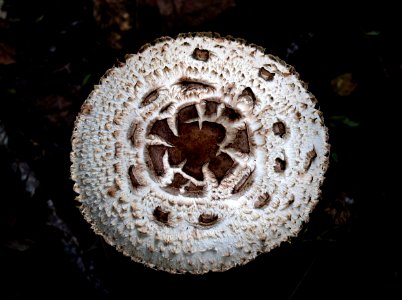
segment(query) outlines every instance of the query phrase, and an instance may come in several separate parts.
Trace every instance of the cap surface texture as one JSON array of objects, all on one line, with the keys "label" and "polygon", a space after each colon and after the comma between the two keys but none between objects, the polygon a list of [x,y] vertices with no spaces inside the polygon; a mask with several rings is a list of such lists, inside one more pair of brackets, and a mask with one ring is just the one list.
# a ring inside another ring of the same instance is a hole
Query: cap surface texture
[{"label": "cap surface texture", "polygon": [[249,261],[297,235],[320,197],[320,189],[328,163],[329,148],[327,131],[320,111],[315,108],[316,102],[293,68],[274,56],[264,53],[262,48],[232,38],[209,34],[186,34],[173,39],[166,37],[146,45],[136,54],[128,56],[124,65],[108,70],[83,105],[76,122],[72,140],[71,171],[83,215],[97,233],[103,236],[106,241],[134,260],[153,268],[174,273],[188,273],[201,274],[210,271],[223,271]]}]

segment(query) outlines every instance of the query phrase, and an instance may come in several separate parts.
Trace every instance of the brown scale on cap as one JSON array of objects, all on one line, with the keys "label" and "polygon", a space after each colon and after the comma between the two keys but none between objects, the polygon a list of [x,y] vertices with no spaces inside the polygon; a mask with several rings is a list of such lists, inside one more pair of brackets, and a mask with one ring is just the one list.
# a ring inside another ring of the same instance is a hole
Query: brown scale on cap
[{"label": "brown scale on cap", "polygon": [[158,135],[159,136],[165,140],[167,141],[171,141],[175,139],[176,138],[169,126],[168,123],[167,119],[162,119],[164,120],[157,120],[152,126],[150,132],[150,134]]},{"label": "brown scale on cap", "polygon": [[200,82],[190,78],[181,78],[179,82],[176,84],[181,87],[183,95],[184,94],[188,94],[191,92],[197,92],[198,90],[205,91],[213,91],[215,88],[211,85],[206,83]]},{"label": "brown scale on cap", "polygon": [[165,112],[171,107],[173,106],[173,103],[170,103],[161,108],[159,112],[161,113],[159,114],[161,114]]},{"label": "brown scale on cap", "polygon": [[275,172],[280,173],[284,172],[284,171],[286,168],[286,161],[279,158],[277,158],[276,157],[275,162],[274,168]]},{"label": "brown scale on cap", "polygon": [[167,212],[163,211],[161,207],[159,206],[155,208],[153,212],[153,215],[157,221],[168,224],[167,223],[169,222],[169,216],[170,212]]},{"label": "brown scale on cap", "polygon": [[163,189],[172,194],[178,194],[180,189],[186,184],[189,182],[189,179],[187,179],[182,175],[179,173],[175,173],[173,179],[172,183],[165,187],[165,188]]},{"label": "brown scale on cap", "polygon": [[185,195],[202,195],[204,192],[204,185],[198,186],[191,182],[188,186],[185,187],[185,191],[186,191]]},{"label": "brown scale on cap", "polygon": [[257,201],[254,204],[254,208],[262,208],[268,204],[271,198],[269,194],[268,193],[264,193],[264,194],[259,196]]},{"label": "brown scale on cap", "polygon": [[207,50],[196,48],[193,53],[192,55],[194,59],[199,60],[204,62],[208,61],[209,57],[210,57],[209,52],[208,50]]},{"label": "brown scale on cap", "polygon": [[159,97],[159,93],[158,90],[154,90],[147,94],[143,99],[140,106],[143,107],[148,105],[155,101]]},{"label": "brown scale on cap", "polygon": [[239,97],[243,97],[249,99],[254,104],[256,102],[256,98],[254,93],[250,87],[248,87],[244,89]]},{"label": "brown scale on cap", "polygon": [[233,121],[237,120],[241,118],[241,115],[233,109],[228,107],[225,107],[224,111],[222,112],[222,116],[229,118],[232,122]]},{"label": "brown scale on cap", "polygon": [[165,172],[165,170],[163,164],[163,156],[167,149],[169,149],[165,146],[159,145],[152,145],[148,146],[148,151],[151,161],[152,167],[155,172],[156,176],[162,176]]},{"label": "brown scale on cap", "polygon": [[135,175],[136,171],[135,173],[135,166],[133,165],[129,167],[129,175],[131,182],[131,183],[134,188],[137,188],[141,186],[140,182],[138,180]]},{"label": "brown scale on cap", "polygon": [[307,171],[310,167],[312,163],[317,156],[317,154],[315,150],[316,149],[313,149],[308,152],[307,151],[306,158],[304,166],[304,170]]},{"label": "brown scale on cap", "polygon": [[219,184],[222,180],[223,180],[228,172],[232,167],[234,165],[234,161],[229,155],[225,153],[222,153],[216,157],[212,160],[211,161],[209,165],[209,168],[215,176]]},{"label": "brown scale on cap", "polygon": [[177,115],[178,117],[178,126],[179,126],[189,120],[198,118],[198,113],[196,108],[195,105],[192,105],[185,107],[180,110]]},{"label": "brown scale on cap", "polygon": [[210,116],[215,114],[216,116],[217,112],[217,109],[219,105],[219,103],[214,101],[205,101],[205,114],[206,116]]},{"label": "brown scale on cap", "polygon": [[129,136],[130,139],[133,145],[135,146],[137,141],[136,138],[136,131],[139,126],[138,124],[133,124],[131,132]]},{"label": "brown scale on cap", "polygon": [[237,131],[236,135],[232,143],[231,143],[226,147],[228,148],[232,148],[237,150],[241,152],[242,153],[249,153],[250,151],[250,147],[248,137],[247,129],[243,129],[245,130],[241,130]]},{"label": "brown scale on cap", "polygon": [[272,128],[275,135],[280,135],[278,136],[283,137],[286,133],[286,128],[283,122],[277,122],[273,124],[273,128]]},{"label": "brown scale on cap", "polygon": [[268,81],[272,81],[275,75],[275,73],[272,73],[268,71],[268,70],[263,67],[261,67],[259,71],[259,76],[265,80]]},{"label": "brown scale on cap", "polygon": [[177,173],[174,176],[172,183],[169,186],[177,189],[181,187],[189,181],[188,179],[184,178],[181,174]]},{"label": "brown scale on cap", "polygon": [[198,219],[200,225],[205,226],[210,226],[215,224],[218,220],[218,216],[213,214],[201,214]]},{"label": "brown scale on cap", "polygon": [[235,186],[232,191],[232,194],[235,194],[243,190],[246,185],[250,180],[252,177],[253,173],[252,172],[249,174],[247,174],[243,176],[240,180]]}]

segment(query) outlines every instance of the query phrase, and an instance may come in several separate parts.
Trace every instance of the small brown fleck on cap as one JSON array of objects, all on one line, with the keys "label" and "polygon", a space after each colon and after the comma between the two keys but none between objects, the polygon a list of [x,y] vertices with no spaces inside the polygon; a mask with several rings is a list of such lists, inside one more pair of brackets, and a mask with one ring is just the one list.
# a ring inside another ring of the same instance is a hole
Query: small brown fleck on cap
[{"label": "small brown fleck on cap", "polygon": [[268,70],[263,67],[261,67],[259,72],[259,76],[265,80],[268,81],[274,80],[273,79],[275,75],[275,73],[272,73],[268,71]]},{"label": "small brown fleck on cap", "polygon": [[286,132],[286,128],[283,122],[275,122],[273,125],[273,131],[275,135],[280,135],[278,136],[282,137],[284,136]]}]

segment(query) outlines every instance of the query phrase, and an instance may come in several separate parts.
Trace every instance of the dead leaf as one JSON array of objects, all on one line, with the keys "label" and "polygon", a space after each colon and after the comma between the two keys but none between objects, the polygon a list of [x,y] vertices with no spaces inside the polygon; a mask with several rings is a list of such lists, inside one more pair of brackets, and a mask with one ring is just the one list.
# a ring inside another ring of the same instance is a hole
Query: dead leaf
[{"label": "dead leaf", "polygon": [[3,147],[7,148],[8,146],[8,137],[7,133],[3,124],[0,119],[0,146]]},{"label": "dead leaf", "polygon": [[67,126],[73,122],[74,118],[74,114],[71,109],[72,104],[71,100],[63,96],[59,95],[49,95],[47,96],[38,98],[36,106],[38,110],[48,122],[54,126]]},{"label": "dead leaf", "polygon": [[16,63],[15,56],[16,53],[14,48],[4,43],[0,43],[0,64],[3,65],[7,65]]},{"label": "dead leaf", "polygon": [[134,13],[129,10],[130,1],[124,0],[93,0],[93,14],[98,26],[107,32],[108,36],[108,41],[111,47],[117,49],[121,49],[122,47],[121,37],[123,32],[129,31],[132,27],[131,22],[131,17],[130,13]]},{"label": "dead leaf", "polygon": [[[342,115],[335,115],[337,116],[333,116],[329,117],[330,120],[335,122],[340,123],[349,127],[356,127],[360,126],[360,123],[353,120],[346,116]],[[335,126],[335,124],[330,123],[331,126]]]},{"label": "dead leaf", "polygon": [[[181,0],[157,0],[156,4],[161,15],[167,19],[168,25],[173,26],[185,24],[190,26],[199,25],[217,16],[227,9],[236,5],[234,0],[195,0],[191,1]],[[154,5],[156,1],[152,0],[144,1],[149,5]]]},{"label": "dead leaf", "polygon": [[32,197],[35,193],[40,184],[40,183],[35,174],[29,166],[28,163],[21,161],[17,161],[12,164],[12,167],[15,173],[19,175],[21,181],[24,185],[24,188],[27,193]]},{"label": "dead leaf", "polygon": [[353,204],[354,200],[352,198],[348,197],[346,193],[341,193],[333,202],[329,204],[327,208],[325,208],[325,213],[327,213],[332,220],[332,222],[336,225],[342,225],[346,224],[350,221],[351,217],[351,211],[349,207],[349,205]]},{"label": "dead leaf", "polygon": [[1,19],[5,20],[7,17],[7,12],[3,10],[4,0],[0,0],[0,19]]},{"label": "dead leaf", "polygon": [[19,240],[10,240],[4,243],[4,246],[8,248],[13,250],[17,250],[21,252],[25,251],[32,247],[32,246],[34,243],[35,242],[29,239],[21,239]]},{"label": "dead leaf", "polygon": [[336,93],[341,96],[348,96],[352,94],[356,88],[357,87],[357,83],[353,81],[353,78],[351,73],[346,73],[337,77],[331,81],[331,86],[335,93]]},{"label": "dead leaf", "polygon": [[[93,15],[99,27],[105,32],[108,43],[113,49],[122,49],[126,37],[132,36],[131,31],[138,32],[148,26],[162,21],[163,28],[176,29],[185,26],[194,26],[199,25],[216,17],[229,8],[235,6],[235,0],[195,0],[191,1],[183,0],[139,0],[135,1],[125,0],[93,0]],[[150,8],[152,9],[152,13],[156,13],[155,20],[145,17]]]}]

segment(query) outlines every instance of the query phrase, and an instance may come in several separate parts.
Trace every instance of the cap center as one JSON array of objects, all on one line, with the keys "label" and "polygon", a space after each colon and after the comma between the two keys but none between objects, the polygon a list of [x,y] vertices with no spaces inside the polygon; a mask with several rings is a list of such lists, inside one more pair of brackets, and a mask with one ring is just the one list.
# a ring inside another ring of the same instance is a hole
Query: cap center
[{"label": "cap center", "polygon": [[[214,178],[219,185],[235,166],[236,158],[232,155],[242,156],[251,154],[247,128],[246,124],[243,129],[235,129],[231,124],[239,121],[242,117],[240,113],[226,104],[209,100],[202,100],[201,104],[192,104],[181,108],[174,114],[165,118],[157,120],[151,124],[148,130],[148,135],[152,141],[156,137],[161,141],[150,143],[146,146],[147,165],[160,183],[162,178],[169,178],[162,185],[163,189],[173,194],[180,193],[186,196],[202,195],[206,186],[205,177]],[[173,174],[168,172],[169,168],[173,169]],[[190,176],[195,180],[190,180]]]},{"label": "cap center", "polygon": [[[180,151],[181,157],[186,160],[183,170],[184,172],[198,180],[202,181],[204,178],[202,171],[202,166],[209,162],[216,157],[216,154],[219,149],[219,143],[223,141],[226,131],[222,125],[210,122],[203,122],[200,130],[198,122],[188,123],[180,124],[179,129],[179,137],[173,141],[173,145],[177,148],[176,152]],[[171,160],[173,160],[172,156]]]}]

